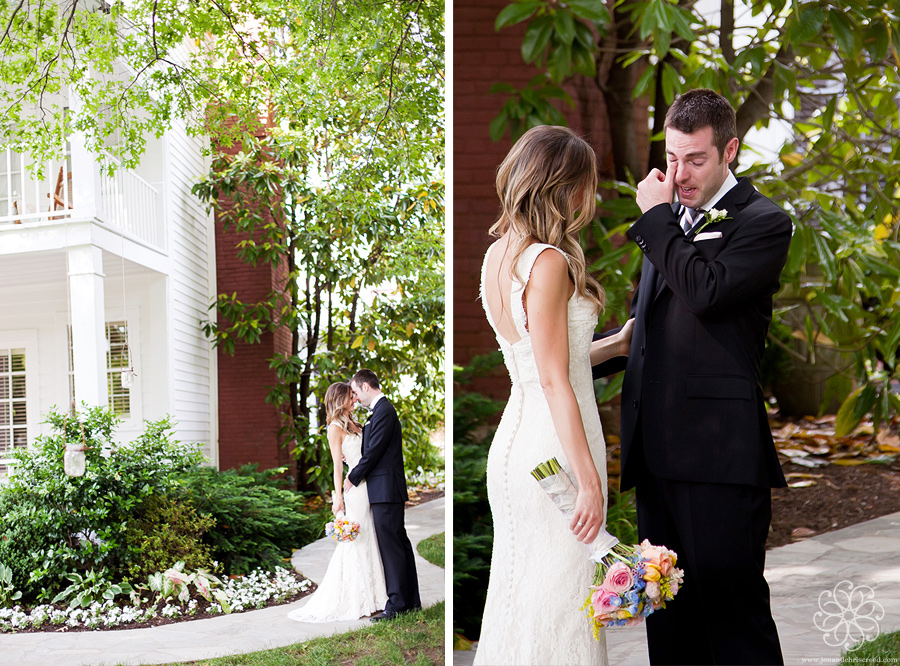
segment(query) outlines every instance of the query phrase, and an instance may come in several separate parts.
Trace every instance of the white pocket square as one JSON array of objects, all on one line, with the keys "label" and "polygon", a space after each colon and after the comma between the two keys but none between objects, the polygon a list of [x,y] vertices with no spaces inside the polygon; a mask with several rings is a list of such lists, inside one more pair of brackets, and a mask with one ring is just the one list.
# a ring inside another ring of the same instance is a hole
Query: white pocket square
[{"label": "white pocket square", "polygon": [[722,232],[718,231],[711,232],[707,232],[699,233],[694,237],[693,242],[704,240],[715,239],[722,238]]}]

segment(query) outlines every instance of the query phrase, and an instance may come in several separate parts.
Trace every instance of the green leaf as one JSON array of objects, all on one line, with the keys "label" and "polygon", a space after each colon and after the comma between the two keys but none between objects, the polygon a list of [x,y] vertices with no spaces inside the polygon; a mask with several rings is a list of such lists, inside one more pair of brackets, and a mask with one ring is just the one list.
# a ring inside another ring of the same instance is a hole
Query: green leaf
[{"label": "green leaf", "polygon": [[846,56],[852,59],[858,55],[860,48],[858,36],[858,27],[855,22],[846,12],[842,12],[835,10],[828,11],[828,20],[831,27],[836,42]]},{"label": "green leaf", "polygon": [[654,65],[648,65],[643,72],[636,83],[631,98],[636,99],[649,92],[654,82],[657,69]]},{"label": "green leaf", "polygon": [[571,59],[572,52],[570,46],[566,44],[561,44],[551,51],[547,64],[547,68],[553,82],[557,84],[570,74],[572,62]]},{"label": "green leaf", "polygon": [[576,35],[575,22],[571,14],[565,11],[557,11],[554,20],[554,28],[557,35],[562,42],[566,44],[572,44]]},{"label": "green leaf", "polygon": [[550,39],[553,29],[553,19],[547,16],[543,16],[535,19],[530,23],[526,31],[522,44],[521,50],[522,56],[526,63],[531,63],[537,61],[542,57]]},{"label": "green leaf", "polygon": [[823,9],[819,6],[808,6],[801,9],[798,16],[792,20],[788,33],[788,38],[790,42],[800,44],[810,41],[820,32],[824,24],[825,16]]},{"label": "green leaf", "polygon": [[875,387],[869,384],[864,384],[851,393],[840,407],[836,416],[835,433],[836,437],[842,437],[851,433],[861,421],[864,416],[873,408],[877,396]]},{"label": "green leaf", "polygon": [[566,5],[575,14],[582,18],[594,21],[606,25],[612,22],[611,17],[604,0],[567,0]]},{"label": "green leaf", "polygon": [[505,112],[501,111],[491,122],[489,126],[489,135],[492,141],[497,142],[502,138],[509,124],[509,120],[508,116]]},{"label": "green leaf", "polygon": [[495,21],[495,31],[498,31],[505,27],[519,23],[525,20],[531,16],[540,8],[542,3],[538,2],[514,2],[503,9],[498,15]]}]

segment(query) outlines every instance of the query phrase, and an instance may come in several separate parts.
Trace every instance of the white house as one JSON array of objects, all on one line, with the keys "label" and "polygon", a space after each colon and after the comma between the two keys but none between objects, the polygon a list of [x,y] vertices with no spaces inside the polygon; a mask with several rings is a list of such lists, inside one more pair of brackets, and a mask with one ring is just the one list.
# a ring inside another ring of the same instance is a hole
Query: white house
[{"label": "white house", "polygon": [[212,217],[191,193],[191,187],[209,168],[200,142],[177,125],[160,139],[150,137],[139,169],[118,168],[111,176],[101,171],[99,157],[88,152],[78,134],[69,137],[64,158],[45,165],[41,180],[29,175],[30,156],[0,150],[0,475],[7,473],[9,451],[26,446],[49,427],[41,421],[52,406],[65,411],[72,402],[110,406],[124,418],[117,438],[127,442],[143,430],[141,422],[172,415],[178,440],[200,442],[212,463],[217,465],[216,353],[200,328],[216,291],[214,227]]}]

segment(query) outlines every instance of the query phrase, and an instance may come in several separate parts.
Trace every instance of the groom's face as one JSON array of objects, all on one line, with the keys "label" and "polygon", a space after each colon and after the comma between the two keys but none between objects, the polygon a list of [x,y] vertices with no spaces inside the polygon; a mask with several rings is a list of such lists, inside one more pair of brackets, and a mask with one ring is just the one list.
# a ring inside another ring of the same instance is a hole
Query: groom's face
[{"label": "groom's face", "polygon": [[712,128],[708,126],[689,134],[670,127],[666,129],[666,151],[670,165],[677,165],[675,180],[675,189],[679,202],[688,207],[695,208],[703,206],[715,195],[727,177],[729,164],[737,153],[738,139],[732,139],[726,147],[724,155],[720,155],[718,148],[714,145]]},{"label": "groom's face", "polygon": [[368,385],[360,385],[359,383],[351,381],[350,385],[354,395],[354,399],[361,405],[368,408],[369,403],[366,392]]}]

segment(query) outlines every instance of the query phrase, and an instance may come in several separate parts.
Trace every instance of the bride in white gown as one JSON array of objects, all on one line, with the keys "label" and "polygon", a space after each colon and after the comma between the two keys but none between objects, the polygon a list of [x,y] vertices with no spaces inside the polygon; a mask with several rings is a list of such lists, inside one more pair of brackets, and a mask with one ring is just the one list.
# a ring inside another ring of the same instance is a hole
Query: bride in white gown
[{"label": "bride in white gown", "polygon": [[384,609],[387,597],[383,570],[365,481],[343,493],[343,459],[347,462],[350,471],[360,461],[362,442],[362,427],[350,415],[356,398],[348,383],[334,383],[326,390],[325,401],[328,438],[334,464],[334,476],[335,492],[332,510],[335,515],[343,511],[346,518],[361,525],[356,540],[338,543],[325,575],[305,605],[289,614],[290,619],[305,622],[328,622],[358,619]]},{"label": "bride in white gown", "polygon": [[[567,128],[543,126],[530,129],[515,145],[497,172],[497,188],[502,204],[502,216],[490,231],[499,238],[486,253],[482,277],[482,301],[489,321],[496,334],[512,383],[510,398],[490,449],[487,467],[488,492],[493,518],[494,538],[490,580],[475,664],[532,665],[607,664],[604,633],[595,641],[581,605],[589,593],[594,567],[583,542],[591,542],[605,523],[606,470],[605,445],[593,389],[590,364],[628,353],[631,323],[616,335],[591,343],[604,297],[599,284],[586,274],[584,256],[575,236],[594,216],[597,179],[594,150]],[[529,473],[535,466],[555,456],[579,487],[573,519],[567,521]]]}]

